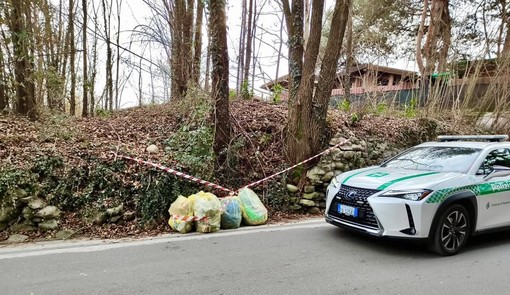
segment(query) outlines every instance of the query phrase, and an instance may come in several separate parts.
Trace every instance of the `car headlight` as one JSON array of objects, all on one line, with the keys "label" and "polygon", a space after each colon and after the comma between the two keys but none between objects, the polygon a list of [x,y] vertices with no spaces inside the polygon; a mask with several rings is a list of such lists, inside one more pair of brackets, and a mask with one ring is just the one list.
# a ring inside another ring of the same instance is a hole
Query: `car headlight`
[{"label": "car headlight", "polygon": [[433,191],[430,190],[425,189],[421,190],[391,190],[380,195],[382,197],[390,197],[401,198],[414,201],[418,201],[423,199],[427,196]]}]

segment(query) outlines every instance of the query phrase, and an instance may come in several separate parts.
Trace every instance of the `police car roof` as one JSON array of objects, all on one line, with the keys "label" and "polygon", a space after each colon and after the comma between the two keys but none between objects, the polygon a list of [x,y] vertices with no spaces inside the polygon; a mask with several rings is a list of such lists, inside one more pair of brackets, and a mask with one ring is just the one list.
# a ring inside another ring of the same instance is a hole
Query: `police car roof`
[{"label": "police car roof", "polygon": [[481,149],[499,147],[505,147],[510,148],[510,142],[506,141],[500,142],[475,141],[449,141],[445,142],[437,141],[432,142],[426,142],[417,146],[424,147],[434,146],[443,147],[457,147],[472,148]]}]

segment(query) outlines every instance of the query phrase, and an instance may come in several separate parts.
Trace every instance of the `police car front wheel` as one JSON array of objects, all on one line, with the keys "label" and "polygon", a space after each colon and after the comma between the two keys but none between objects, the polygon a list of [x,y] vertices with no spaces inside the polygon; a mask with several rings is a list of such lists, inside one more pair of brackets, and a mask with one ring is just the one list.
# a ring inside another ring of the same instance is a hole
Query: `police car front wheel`
[{"label": "police car front wheel", "polygon": [[437,253],[443,255],[454,255],[466,244],[471,228],[469,213],[465,207],[459,204],[454,204],[445,210],[445,212],[441,215],[436,227],[434,230],[434,234],[432,242],[432,249]]}]

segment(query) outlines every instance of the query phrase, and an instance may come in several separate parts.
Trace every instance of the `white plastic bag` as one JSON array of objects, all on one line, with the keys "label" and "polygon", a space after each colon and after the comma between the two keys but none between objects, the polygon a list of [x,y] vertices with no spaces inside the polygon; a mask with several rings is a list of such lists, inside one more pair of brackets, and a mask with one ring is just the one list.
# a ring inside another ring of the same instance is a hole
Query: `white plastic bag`
[{"label": "white plastic bag", "polygon": [[242,214],[244,223],[251,225],[259,225],[263,224],[267,221],[268,215],[268,211],[258,197],[250,188],[244,188],[239,191],[239,198],[241,202],[242,208]]}]

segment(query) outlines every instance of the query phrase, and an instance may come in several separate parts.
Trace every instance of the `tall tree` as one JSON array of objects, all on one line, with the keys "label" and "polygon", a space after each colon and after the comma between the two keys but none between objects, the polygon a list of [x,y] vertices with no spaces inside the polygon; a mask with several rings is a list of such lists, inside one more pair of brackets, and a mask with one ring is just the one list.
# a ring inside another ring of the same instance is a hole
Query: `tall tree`
[{"label": "tall tree", "polygon": [[205,74],[204,81],[205,79],[204,86],[204,91],[207,93],[209,93],[210,85],[210,69],[211,59],[210,48],[210,44],[208,44],[206,51],[206,63]]},{"label": "tall tree", "polygon": [[243,76],[244,65],[245,59],[244,61],[245,50],[246,40],[245,42],[246,37],[247,7],[247,0],[242,0],[241,9],[242,9],[241,16],[241,22],[239,40],[239,47],[238,52],[239,52],[237,60],[237,66],[236,89],[236,95],[240,96],[239,95],[241,91],[241,87],[243,80],[244,74]]},{"label": "tall tree", "polygon": [[8,104],[7,87],[7,83],[5,79],[5,61],[4,56],[3,49],[0,45],[0,113],[5,109],[8,107],[9,103]]},{"label": "tall tree", "polygon": [[120,92],[119,86],[120,64],[120,42],[121,24],[121,20],[122,0],[116,0],[116,4],[117,24],[116,45],[117,54],[116,55],[116,68],[115,89],[115,107],[117,110],[120,106],[120,100],[119,96]]},{"label": "tall tree", "polygon": [[[280,59],[281,61],[283,42],[284,44],[283,36],[284,26],[285,16],[283,15],[280,20],[279,39],[279,44],[277,52],[276,69],[274,81],[278,81],[279,75]],[[280,17],[279,14],[278,17]]]},{"label": "tall tree", "polygon": [[88,75],[88,63],[87,56],[88,52],[87,47],[87,33],[88,17],[87,0],[82,0],[83,19],[82,32],[83,62],[83,86],[82,117],[88,117],[89,113],[88,88],[89,86]]},{"label": "tall tree", "polygon": [[75,40],[74,25],[75,20],[74,7],[74,0],[69,0],[69,20],[68,30],[69,38],[68,43],[69,41],[70,59],[70,73],[71,77],[70,94],[70,114],[74,116],[76,111],[76,69],[75,71],[76,66],[75,62],[76,56]]},{"label": "tall tree", "polygon": [[44,48],[45,68],[44,78],[46,90],[46,104],[50,110],[55,110],[64,94],[64,85],[65,81],[64,74],[61,70],[61,65],[64,59],[67,59],[68,53],[64,49],[66,41],[65,36],[65,24],[62,17],[62,0],[58,3],[58,14],[55,13],[48,0],[44,0],[42,3],[42,16],[44,17],[43,48]]},{"label": "tall tree", "polygon": [[195,0],[183,0],[181,1],[173,1],[173,6],[169,7],[170,4],[166,4],[167,10],[173,15],[170,19],[170,27],[172,36],[172,56],[171,61],[172,75],[172,99],[181,99],[185,97],[188,89],[188,84],[191,80],[192,76],[193,62],[193,54],[202,54],[198,52],[193,53],[192,48],[194,6]]},{"label": "tall tree", "polygon": [[33,39],[31,39],[31,29],[28,24],[28,20],[31,16],[30,8],[32,1],[26,0],[9,0],[10,8],[8,12],[8,24],[11,34],[11,41],[13,50],[14,62],[14,68],[16,95],[17,100],[15,104],[15,110],[18,114],[25,115],[32,119],[36,119],[37,115],[36,109],[34,76],[33,78],[34,66],[32,61],[33,55]]},{"label": "tall tree", "polygon": [[506,58],[510,58],[510,1],[504,0],[498,0],[498,2],[501,7],[501,25],[502,27],[506,27],[506,34],[505,38],[501,52],[501,56]]},{"label": "tall tree", "polygon": [[351,81],[350,71],[353,64],[354,59],[353,44],[353,33],[352,2],[349,6],[348,20],[347,24],[346,33],[345,56],[345,67],[343,81],[344,99],[349,102],[351,93]]},{"label": "tall tree", "polygon": [[322,30],[322,21],[324,6],[324,0],[312,0],[312,7],[310,24],[310,34],[305,53],[302,46],[303,34],[303,0],[294,0],[291,7],[288,0],[282,0],[287,26],[290,33],[289,39],[290,47],[289,71],[291,75],[290,84],[289,112],[287,125],[286,150],[289,161],[294,163],[309,157],[321,150],[321,144],[326,126],[326,120],[327,110],[343,42],[348,18],[348,13],[351,0],[337,0],[334,7],[329,36],[324,56],[317,79],[315,74],[319,51],[320,41]]},{"label": "tall tree", "polygon": [[[248,15],[247,26],[247,30],[245,46],[246,50],[245,51],[245,58],[243,74],[244,74],[243,78],[242,87],[247,88],[249,83],[250,64],[252,56],[253,31],[255,26],[254,27],[254,22],[253,18],[255,1],[253,0],[249,0]],[[242,89],[245,91],[248,89]]]},{"label": "tall tree", "polygon": [[297,100],[299,88],[300,88],[303,64],[303,57],[304,49],[303,45],[304,41],[303,36],[304,32],[303,23],[303,0],[296,0],[292,1],[292,8],[288,0],[282,0],[282,5],[287,27],[288,34],[289,64],[289,111],[297,107]]},{"label": "tall tree", "polygon": [[104,109],[113,110],[113,54],[111,40],[111,25],[110,27],[111,11],[112,11],[111,6],[107,6],[106,1],[102,0],[102,7],[104,26],[104,36],[106,43],[106,89],[105,93],[106,95],[104,103]]},{"label": "tall tree", "polygon": [[192,77],[194,84],[199,85],[200,79],[201,58],[202,48],[202,27],[203,17],[204,5],[202,0],[197,0],[197,10],[194,29],[194,51],[192,71]]},{"label": "tall tree", "polygon": [[98,39],[98,33],[99,29],[98,24],[98,10],[94,8],[94,4],[92,7],[93,15],[94,30],[92,48],[92,59],[90,69],[89,84],[88,91],[89,89],[90,105],[90,109],[89,114],[94,117],[96,104],[95,97],[95,88],[97,73],[98,49],[97,51]]},{"label": "tall tree", "polygon": [[218,167],[221,167],[226,159],[226,153],[230,140],[230,127],[229,96],[229,90],[228,86],[229,80],[229,65],[227,41],[227,34],[225,0],[209,0],[209,28],[210,48],[212,63],[212,96],[214,100],[214,114],[215,122],[214,143],[213,147],[218,163]]},{"label": "tall tree", "polygon": [[[423,7],[416,45],[416,53],[417,63],[421,74],[426,77],[436,71],[441,72],[445,70],[448,53],[451,43],[451,28],[452,22],[449,10],[449,0],[423,0]],[[425,22],[428,14],[430,21],[425,34]],[[425,41],[423,44],[423,39],[426,34]]]}]

